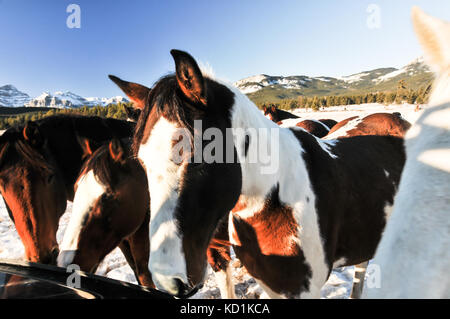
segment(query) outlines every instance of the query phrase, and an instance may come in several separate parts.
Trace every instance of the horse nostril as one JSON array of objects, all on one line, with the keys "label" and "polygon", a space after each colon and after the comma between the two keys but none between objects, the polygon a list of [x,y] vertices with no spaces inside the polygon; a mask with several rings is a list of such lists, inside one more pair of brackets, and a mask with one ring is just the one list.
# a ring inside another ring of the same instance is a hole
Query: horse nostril
[{"label": "horse nostril", "polygon": [[182,280],[175,278],[174,280],[176,285],[178,289],[178,295],[180,296],[184,296],[186,293],[188,289],[188,286],[182,282]]},{"label": "horse nostril", "polygon": [[174,279],[176,285],[178,289],[177,297],[182,298],[188,298],[195,294],[197,292],[198,288],[195,288],[190,286],[186,284],[181,280],[177,278]]}]

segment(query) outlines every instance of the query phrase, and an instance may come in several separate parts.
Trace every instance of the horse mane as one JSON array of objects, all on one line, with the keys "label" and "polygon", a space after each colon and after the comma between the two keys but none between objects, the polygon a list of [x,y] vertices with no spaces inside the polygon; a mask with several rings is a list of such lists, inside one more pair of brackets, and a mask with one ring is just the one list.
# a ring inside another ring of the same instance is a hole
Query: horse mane
[{"label": "horse mane", "polygon": [[[48,173],[53,171],[52,167],[50,167],[48,162],[41,153],[27,142],[24,138],[22,133],[24,126],[9,128],[0,138],[0,166],[3,166],[8,160],[14,163],[18,161],[18,157],[23,159],[29,163],[32,166],[42,171],[43,172]],[[16,157],[13,157],[15,152]],[[45,142],[44,145],[45,148]]]},{"label": "horse mane", "polygon": [[[154,107],[157,116],[163,116],[171,121],[175,121],[182,126],[192,131],[193,129],[189,115],[191,113],[189,108],[183,108],[184,102],[179,93],[178,95],[179,89],[176,77],[173,73],[159,79],[151,90],[146,100],[145,106],[136,125],[132,148],[134,154],[137,155],[138,150],[143,137],[147,120]],[[209,78],[205,77],[205,81]],[[194,112],[194,108],[192,108],[192,112]]]},{"label": "horse mane", "polygon": [[115,161],[111,156],[109,149],[109,143],[101,145],[85,162],[80,171],[81,172],[80,176],[92,170],[98,181],[112,190],[114,190],[118,182],[116,173],[120,171],[128,171],[127,160],[137,161],[136,157],[132,156],[130,140],[126,139],[121,141],[125,153],[124,155],[124,159],[120,161]]}]

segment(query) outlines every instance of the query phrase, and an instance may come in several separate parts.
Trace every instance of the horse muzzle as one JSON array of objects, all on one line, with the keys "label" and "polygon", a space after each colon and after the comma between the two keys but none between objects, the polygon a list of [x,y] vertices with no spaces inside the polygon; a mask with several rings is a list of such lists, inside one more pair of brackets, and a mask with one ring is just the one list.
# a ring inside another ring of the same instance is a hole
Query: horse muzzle
[{"label": "horse muzzle", "polygon": [[76,253],[76,250],[62,250],[57,257],[57,265],[60,267],[66,268],[68,265],[72,264],[73,261]]}]

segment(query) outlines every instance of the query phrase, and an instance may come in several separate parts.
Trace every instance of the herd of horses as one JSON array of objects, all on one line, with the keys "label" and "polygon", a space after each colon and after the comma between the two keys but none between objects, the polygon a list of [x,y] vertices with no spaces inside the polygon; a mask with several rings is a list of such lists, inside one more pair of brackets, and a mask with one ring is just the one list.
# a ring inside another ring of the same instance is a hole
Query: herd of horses
[{"label": "herd of horses", "polygon": [[[448,278],[449,210],[449,167],[450,57],[448,37],[426,36],[450,31],[450,26],[415,9],[413,16],[417,34],[439,75],[428,108],[413,126],[398,113],[378,113],[363,117],[353,117],[338,123],[332,119],[306,120],[271,106],[264,108],[264,114],[239,90],[202,72],[194,58],[184,51],[171,50],[176,72],[162,78],[151,88],[109,76],[134,103],[134,109],[128,109],[129,121],[70,115],[54,116],[7,130],[0,138],[0,189],[10,216],[25,247],[26,258],[34,262],[56,264],[63,267],[76,263],[83,271],[94,272],[104,257],[119,246],[140,284],[159,289],[179,297],[189,297],[203,285],[208,262],[215,274],[223,298],[235,298],[231,267],[231,248],[248,272],[271,298],[316,298],[334,268],[364,263],[373,258],[382,271],[382,285],[376,289],[367,289],[367,297],[450,297]],[[267,129],[268,133],[255,139],[253,135],[233,135],[233,150],[236,160],[231,162],[191,162],[189,152],[182,163],[172,161],[176,131],[182,127],[194,135],[194,122],[201,120],[204,129],[214,128],[226,135],[226,129]],[[276,157],[280,165],[276,172],[262,173],[261,164],[248,161],[255,143],[267,144],[270,161]],[[59,220],[66,208],[67,201],[73,201],[72,214],[60,246],[55,239]],[[279,137],[277,149],[269,142],[275,129]]]}]

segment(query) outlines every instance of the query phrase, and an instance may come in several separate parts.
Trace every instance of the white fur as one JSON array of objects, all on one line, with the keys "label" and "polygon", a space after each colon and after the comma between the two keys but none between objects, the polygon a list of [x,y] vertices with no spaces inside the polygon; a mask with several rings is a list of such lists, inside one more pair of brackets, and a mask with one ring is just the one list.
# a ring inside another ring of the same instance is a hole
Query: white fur
[{"label": "white fur", "polygon": [[[272,158],[277,155],[279,163],[279,169],[272,174],[262,174],[260,163],[247,163],[243,157],[240,158],[242,173],[242,185],[241,198],[248,199],[247,204],[252,204],[256,213],[272,189],[278,184],[280,185],[279,192],[280,201],[293,208],[295,218],[299,227],[297,237],[291,239],[300,244],[306,260],[312,271],[312,277],[310,283],[310,290],[297,297],[305,298],[312,297],[316,298],[320,297],[320,290],[327,279],[329,269],[326,264],[323,243],[320,233],[315,205],[315,197],[304,162],[301,156],[303,150],[299,142],[291,130],[279,127],[279,152],[271,154]],[[229,87],[235,95],[235,103],[232,114],[232,128],[265,128],[269,129],[276,128],[276,124],[264,117],[250,100],[236,89]],[[247,207],[242,216],[239,211],[235,214],[242,218],[248,218],[251,207]],[[243,136],[235,136],[235,145],[244,145]],[[230,224],[230,239],[235,232],[234,227]],[[273,292],[266,290],[270,297]],[[268,136],[267,144],[271,147]],[[309,203],[305,200],[309,197]],[[250,140],[250,144],[255,141]]]},{"label": "white fur", "polygon": [[296,125],[302,121],[304,121],[300,118],[295,118],[291,119],[286,119],[281,121],[280,127],[287,128],[295,127]]},{"label": "white fur", "polygon": [[346,265],[347,261],[347,259],[345,258],[340,258],[340,259],[334,262],[333,265],[333,269],[341,267],[345,265]]},{"label": "white fur", "polygon": [[178,289],[173,279],[178,278],[187,284],[186,266],[182,243],[178,230],[178,226],[174,214],[178,198],[177,189],[183,169],[183,165],[179,166],[172,162],[172,139],[177,129],[174,124],[168,122],[165,118],[161,117],[159,121],[154,126],[146,143],[140,146],[139,157],[143,162],[147,172],[148,181],[151,200],[150,241],[151,245],[149,267],[153,278],[157,287],[171,293],[177,294]]},{"label": "white fur", "polygon": [[106,192],[106,187],[99,182],[95,176],[92,170],[91,170],[79,179],[77,186],[77,190],[74,197],[72,213],[71,217],[63,238],[61,245],[61,251],[66,253],[58,255],[58,266],[65,267],[71,263],[74,257],[77,248],[80,233],[85,219],[88,215],[92,207],[101,195]]},{"label": "white fur", "polygon": [[412,132],[406,134],[406,147],[407,159],[394,205],[393,212],[377,250],[373,263],[379,265],[381,272],[381,288],[365,288],[368,298],[450,298],[450,278],[447,273],[450,268],[450,221],[449,217],[450,207],[450,174],[448,168],[450,161],[450,89],[448,69],[450,58],[450,28],[448,24],[426,15],[419,9],[413,9],[413,20],[417,33],[429,58],[438,69],[439,73],[430,101],[430,105],[414,125]]},{"label": "white fur", "polygon": [[362,119],[361,117],[357,117],[346,124],[345,125],[334,132],[328,135],[323,138],[325,140],[333,140],[338,138],[341,137],[347,136],[348,132],[356,128],[358,124],[362,123]]},{"label": "white fur", "polygon": [[235,290],[234,285],[232,279],[232,268],[230,264],[229,263],[225,271],[223,270],[214,273],[215,275],[216,281],[220,290],[222,299],[236,299]]}]

